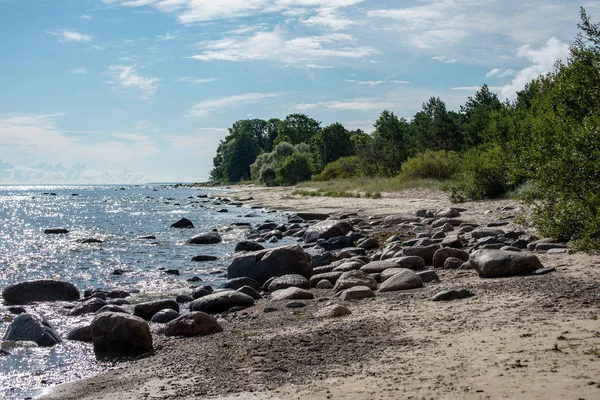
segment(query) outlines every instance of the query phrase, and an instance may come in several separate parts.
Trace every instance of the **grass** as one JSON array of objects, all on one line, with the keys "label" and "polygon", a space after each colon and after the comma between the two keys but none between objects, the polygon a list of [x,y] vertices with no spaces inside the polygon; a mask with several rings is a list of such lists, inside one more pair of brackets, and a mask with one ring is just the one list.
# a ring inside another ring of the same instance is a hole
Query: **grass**
[{"label": "grass", "polygon": [[[322,193],[326,192],[341,193],[362,193],[367,197],[380,198],[382,192],[389,192],[412,188],[443,189],[444,183],[438,180],[426,179],[408,179],[398,176],[396,177],[365,177],[349,179],[338,179],[330,181],[318,182],[314,181],[304,182],[297,185],[299,191],[316,191]],[[347,196],[351,198],[357,196]]]},{"label": "grass", "polygon": [[345,197],[360,198],[361,194],[356,192],[344,191],[329,190],[325,189],[309,190],[303,189],[299,189],[292,192],[293,195],[312,196],[340,197]]}]

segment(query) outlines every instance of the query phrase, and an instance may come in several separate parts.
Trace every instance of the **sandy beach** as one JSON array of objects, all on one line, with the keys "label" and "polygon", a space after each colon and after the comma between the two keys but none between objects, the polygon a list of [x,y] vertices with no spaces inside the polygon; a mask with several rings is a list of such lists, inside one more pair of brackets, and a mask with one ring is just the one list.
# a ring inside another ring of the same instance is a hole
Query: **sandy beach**
[{"label": "sandy beach", "polygon": [[[224,332],[204,337],[176,339],[155,335],[154,354],[121,364],[101,375],[57,387],[42,398],[52,399],[347,399],[598,399],[600,395],[600,256],[576,252],[565,254],[537,254],[544,267],[553,267],[557,270],[546,275],[488,279],[480,278],[474,270],[438,270],[439,281],[426,284],[423,288],[378,294],[374,298],[344,302],[334,298],[332,290],[312,289],[317,299],[308,301],[306,307],[295,309],[285,308],[286,301],[259,300],[253,308],[218,316]],[[413,213],[421,209],[435,210],[451,205],[446,195],[438,191],[415,189],[383,194],[382,199],[309,197],[291,195],[293,189],[235,186],[229,197],[246,200],[245,204],[281,210],[331,213],[354,212],[361,217],[397,213]],[[461,219],[479,224],[526,214],[526,209],[512,199],[459,204],[464,208]],[[429,299],[440,290],[466,288],[474,293],[475,297],[447,302],[434,302]],[[331,302],[344,304],[353,314],[339,318],[317,319],[314,314]],[[275,307],[277,312],[263,312],[266,307]]]}]

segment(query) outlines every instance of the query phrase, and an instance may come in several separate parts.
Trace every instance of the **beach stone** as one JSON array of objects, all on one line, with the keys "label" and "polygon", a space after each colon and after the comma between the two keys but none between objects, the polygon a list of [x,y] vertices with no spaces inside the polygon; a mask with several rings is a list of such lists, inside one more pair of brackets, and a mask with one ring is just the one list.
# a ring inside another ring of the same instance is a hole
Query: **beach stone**
[{"label": "beach stone", "polygon": [[194,300],[195,299],[211,294],[214,291],[212,287],[207,285],[196,289],[192,292],[191,296]]},{"label": "beach stone", "polygon": [[167,308],[159,311],[152,316],[151,321],[151,322],[156,323],[166,323],[173,320],[174,319],[179,317],[179,313],[176,311],[169,308]]},{"label": "beach stone", "polygon": [[94,351],[97,357],[115,356],[144,354],[153,350],[152,339],[148,323],[141,318],[131,315],[119,313],[103,313],[96,316],[91,324],[91,332]]},{"label": "beach stone", "polygon": [[208,232],[206,233],[202,233],[198,235],[194,236],[188,240],[187,244],[216,244],[221,242],[222,240],[221,236],[216,232]]},{"label": "beach stone", "polygon": [[442,247],[438,244],[433,244],[428,246],[416,246],[405,248],[401,251],[403,256],[417,256],[423,258],[425,265],[431,265],[433,261],[433,257],[436,251]]},{"label": "beach stone", "polygon": [[335,293],[337,293],[355,286],[366,286],[374,290],[377,289],[377,282],[371,277],[362,271],[349,271],[343,273],[336,282],[333,289]]},{"label": "beach stone", "polygon": [[364,265],[360,267],[360,271],[361,271],[367,274],[374,273],[380,273],[390,268],[398,268],[399,264],[393,261],[389,260],[382,260],[378,261],[373,261]]},{"label": "beach stone", "polygon": [[183,218],[179,220],[171,225],[170,227],[175,228],[194,228],[194,223],[193,225],[192,221],[186,218]]},{"label": "beach stone", "polygon": [[194,298],[192,296],[183,294],[182,295],[178,295],[175,300],[179,303],[185,303],[193,301]]},{"label": "beach stone", "polygon": [[26,313],[26,311],[24,307],[18,306],[12,306],[7,308],[7,311],[13,314],[19,314]]},{"label": "beach stone", "polygon": [[193,276],[188,278],[187,277],[186,281],[191,282],[199,282],[203,280],[199,277],[197,276]]},{"label": "beach stone", "polygon": [[206,313],[198,311],[195,311],[179,317],[167,323],[164,332],[166,336],[182,336],[186,337],[203,336],[218,333],[223,331],[222,327],[214,317]]},{"label": "beach stone", "polygon": [[497,237],[503,235],[504,235],[504,231],[499,229],[481,228],[477,228],[479,229],[476,229],[471,232],[471,236],[476,239],[479,239],[489,237]]},{"label": "beach stone", "polygon": [[374,238],[366,238],[359,243],[358,246],[366,250],[371,250],[379,248],[380,246],[379,242]]},{"label": "beach stone", "polygon": [[425,209],[420,209],[422,210],[418,210],[416,214],[418,216],[416,217],[427,218],[433,218],[435,215],[433,211]]},{"label": "beach stone", "polygon": [[79,341],[88,343],[92,343],[91,325],[86,325],[88,326],[77,327],[68,332],[67,336],[67,340],[75,341]]},{"label": "beach stone", "polygon": [[468,298],[476,295],[467,289],[449,289],[451,290],[446,290],[438,292],[431,298],[431,301],[450,301],[454,300]]},{"label": "beach stone", "polygon": [[388,260],[397,264],[401,268],[411,269],[416,271],[421,270],[425,267],[425,261],[422,257],[418,256],[404,256],[400,257],[395,257]]},{"label": "beach stone", "polygon": [[535,249],[537,251],[547,251],[557,249],[568,249],[568,247],[566,244],[556,243],[548,243],[542,242],[536,244]]},{"label": "beach stone", "polygon": [[362,299],[375,297],[374,291],[370,288],[366,286],[356,286],[345,290],[341,292],[340,296],[339,296],[342,301],[357,300],[362,300]]},{"label": "beach stone", "polygon": [[460,233],[469,233],[475,230],[476,229],[474,226],[470,225],[464,225],[460,227],[459,232]]},{"label": "beach stone", "polygon": [[225,291],[221,292],[216,292],[197,299],[190,303],[190,311],[201,311],[210,314],[214,314],[228,311],[234,307],[241,307],[246,308],[254,305],[254,299],[246,294],[235,291]]},{"label": "beach stone", "polygon": [[330,283],[335,284],[337,280],[341,277],[344,272],[340,271],[331,271],[333,272],[329,272],[317,274],[312,276],[309,280],[311,287],[315,287],[318,282],[322,280],[328,280]]},{"label": "beach stone", "polygon": [[99,309],[94,313],[99,314],[103,312],[113,312],[129,314],[130,313],[123,308],[117,305],[113,304],[107,304]]},{"label": "beach stone", "polygon": [[11,324],[8,326],[3,339],[5,341],[29,341],[34,342],[39,346],[50,347],[62,342],[59,334],[49,321],[40,315],[28,313],[24,313],[15,317]]},{"label": "beach stone", "polygon": [[521,252],[522,250],[520,248],[512,246],[504,246],[499,249],[501,250],[508,251]]},{"label": "beach stone", "polygon": [[238,243],[237,243],[234,251],[237,252],[259,251],[264,249],[264,246],[263,246],[258,243],[251,241],[242,241]]},{"label": "beach stone", "polygon": [[354,243],[351,237],[347,236],[340,236],[338,237],[334,237],[318,243],[318,245],[328,251],[340,250],[345,248],[352,247]]},{"label": "beach stone", "polygon": [[310,289],[310,284],[309,280],[305,277],[301,275],[295,274],[289,274],[283,276],[274,278],[270,283],[268,287],[268,291],[272,292],[290,287],[296,287],[304,289]]},{"label": "beach stone", "polygon": [[261,295],[257,290],[250,286],[243,286],[240,288],[236,290],[239,292],[245,294],[251,297],[255,300],[259,300],[263,298],[262,297]]},{"label": "beach stone", "polygon": [[346,307],[342,305],[338,304],[333,304],[335,305],[328,306],[318,311],[315,315],[316,318],[334,318],[343,316],[351,314],[351,311]]},{"label": "beach stone", "polygon": [[227,270],[227,278],[249,277],[257,281],[262,284],[270,278],[280,276],[291,274],[299,274],[309,279],[313,273],[313,269],[308,255],[297,245],[292,245],[252,252],[245,253],[235,258]]},{"label": "beach stone", "polygon": [[141,236],[136,238],[136,240],[155,240],[156,238],[156,236],[152,235],[147,235],[145,236]]},{"label": "beach stone", "polygon": [[263,312],[266,313],[270,313],[278,311],[278,309],[274,307],[267,307],[263,309]]},{"label": "beach stone", "polygon": [[426,283],[440,280],[435,270],[426,270],[424,271],[420,271],[416,273],[421,277],[423,282]]},{"label": "beach stone", "polygon": [[537,270],[536,270],[531,274],[536,275],[544,275],[556,271],[556,268],[542,268]]},{"label": "beach stone", "polygon": [[304,221],[319,220],[325,220],[329,218],[331,216],[328,214],[321,213],[305,212],[299,212],[295,214],[295,218],[296,216]]},{"label": "beach stone", "polygon": [[314,299],[314,294],[307,290],[302,289],[295,287],[288,287],[288,288],[275,291],[271,294],[271,298],[273,301],[286,300],[301,300]]},{"label": "beach stone", "polygon": [[336,237],[345,236],[349,232],[353,230],[353,227],[348,222],[336,220],[325,220],[327,221],[322,221],[309,227],[304,234],[303,238],[306,243],[310,243],[315,242],[320,239],[325,239],[325,240]]},{"label": "beach stone", "polygon": [[392,276],[402,271],[404,269],[399,267],[395,267],[393,268],[389,268],[380,273],[380,281],[383,282],[384,282]]},{"label": "beach stone", "polygon": [[47,228],[44,230],[44,234],[65,234],[69,233],[69,230],[65,228],[55,227],[51,228]]},{"label": "beach stone", "polygon": [[460,208],[452,207],[447,207],[439,210],[435,213],[435,217],[440,218],[454,218],[460,216],[461,210],[465,210]]},{"label": "beach stone", "polygon": [[322,266],[326,266],[337,260],[337,256],[336,258],[331,252],[323,252],[325,253],[317,254],[313,254],[311,258],[311,264],[313,268],[321,267]]},{"label": "beach stone", "polygon": [[354,260],[352,261],[347,261],[340,264],[336,266],[333,270],[334,271],[338,271],[345,272],[353,270],[357,270],[361,268],[361,267],[365,265],[365,263],[360,260]]},{"label": "beach stone", "polygon": [[507,277],[512,276],[525,275],[530,274],[536,270],[543,268],[542,264],[534,254],[525,252],[518,253],[509,251],[495,250],[476,250],[471,253],[469,260],[470,264],[478,273],[480,277],[487,278]]},{"label": "beach stone", "polygon": [[247,277],[241,277],[239,278],[229,279],[223,283],[219,286],[220,288],[236,290],[244,286],[249,286],[255,289],[255,290],[259,290],[261,285],[254,279]]},{"label": "beach stone", "polygon": [[459,249],[463,247],[463,242],[460,236],[456,235],[450,235],[450,236],[443,238],[442,242],[441,242],[443,247]]},{"label": "beach stone", "polygon": [[2,294],[5,303],[10,304],[27,304],[31,302],[73,301],[80,299],[80,292],[72,283],[52,280],[36,280],[17,283],[9,286],[5,288]]},{"label": "beach stone", "polygon": [[316,284],[316,288],[319,289],[331,289],[334,287],[332,283],[328,280],[326,279],[322,279]]},{"label": "beach stone", "polygon": [[489,228],[495,227],[504,226],[509,224],[509,222],[504,220],[500,220],[498,221],[493,221],[487,224],[487,227],[491,227]]},{"label": "beach stone", "polygon": [[434,253],[433,262],[432,264],[435,268],[440,269],[444,267],[445,260],[450,257],[452,257],[460,259],[464,262],[469,260],[469,254],[462,250],[448,247],[444,247],[439,249]]},{"label": "beach stone", "polygon": [[423,282],[421,277],[415,271],[408,269],[402,269],[401,271],[395,274],[390,277],[380,285],[379,291],[383,292],[405,290],[411,289],[418,288],[423,286]]},{"label": "beach stone", "polygon": [[306,307],[308,305],[305,303],[300,302],[296,301],[292,301],[294,302],[290,302],[285,305],[286,308],[291,308],[293,309]]},{"label": "beach stone", "polygon": [[194,256],[192,259],[192,261],[197,262],[201,262],[214,261],[218,260],[218,257],[209,255],[197,255],[199,256]]},{"label": "beach stone", "polygon": [[70,311],[69,314],[71,316],[75,316],[92,313],[96,312],[102,308],[107,305],[106,301],[100,298],[93,297],[85,301],[79,306]]},{"label": "beach stone", "polygon": [[391,226],[392,225],[398,225],[404,223],[417,222],[421,222],[422,218],[410,214],[398,213],[399,214],[394,214],[386,216],[383,220],[383,225]]},{"label": "beach stone", "polygon": [[552,238],[541,238],[543,239],[535,240],[534,240],[527,244],[526,249],[530,251],[531,251],[535,250],[538,244],[543,243],[557,243],[557,240]]},{"label": "beach stone", "polygon": [[80,243],[85,244],[96,244],[103,243],[103,241],[99,239],[93,238],[87,238],[80,241],[82,242]]},{"label": "beach stone", "polygon": [[465,261],[455,257],[448,257],[444,262],[443,269],[459,269],[465,262]]},{"label": "beach stone", "polygon": [[180,312],[179,305],[175,300],[169,299],[162,300],[157,300],[138,304],[134,306],[133,315],[142,318],[146,320],[150,320],[156,313],[164,309],[171,309],[177,312]]},{"label": "beach stone", "polygon": [[177,269],[168,269],[163,272],[170,275],[180,275],[180,271]]}]

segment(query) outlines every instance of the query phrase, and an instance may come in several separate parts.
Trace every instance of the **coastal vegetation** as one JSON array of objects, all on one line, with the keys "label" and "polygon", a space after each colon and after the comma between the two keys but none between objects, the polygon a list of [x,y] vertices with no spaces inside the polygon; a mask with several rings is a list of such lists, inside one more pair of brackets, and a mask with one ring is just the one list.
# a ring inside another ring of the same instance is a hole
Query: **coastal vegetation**
[{"label": "coastal vegetation", "polygon": [[[580,32],[571,45],[567,60],[558,60],[553,71],[530,82],[511,100],[502,101],[485,84],[456,111],[448,110],[440,97],[431,97],[409,121],[385,109],[374,123],[374,132],[351,131],[339,123],[326,126],[304,114],[292,114],[283,119],[237,121],[219,146],[211,175],[212,179],[229,182],[250,179],[269,185],[293,185],[312,178],[315,183],[342,179],[346,183],[362,179],[400,183],[421,180],[442,181],[454,201],[477,200],[514,194],[531,204],[534,211],[533,218],[541,233],[558,239],[575,241],[581,248],[600,249],[600,24],[591,22],[585,10],[581,9]],[[333,192],[360,192],[362,188],[334,184]],[[387,188],[383,187],[368,192],[379,192]]]}]

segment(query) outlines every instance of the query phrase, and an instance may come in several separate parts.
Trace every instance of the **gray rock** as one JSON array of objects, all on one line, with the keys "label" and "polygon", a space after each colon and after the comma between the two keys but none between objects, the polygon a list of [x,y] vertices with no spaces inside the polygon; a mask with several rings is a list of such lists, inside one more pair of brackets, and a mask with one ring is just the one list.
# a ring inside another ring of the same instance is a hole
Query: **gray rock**
[{"label": "gray rock", "polygon": [[129,314],[130,313],[123,308],[117,305],[112,304],[108,304],[96,311],[96,314],[99,314],[103,312],[113,312]]},{"label": "gray rock", "polygon": [[358,244],[358,246],[367,250],[371,250],[376,249],[380,247],[379,243],[376,239],[372,238],[366,238]]},{"label": "gray rock", "polygon": [[465,261],[455,257],[448,257],[444,262],[443,269],[459,269],[465,262]]},{"label": "gray rock", "polygon": [[298,308],[302,308],[307,306],[307,304],[301,302],[295,301],[291,302],[290,302],[285,305],[286,308],[290,308],[294,309]]},{"label": "gray rock", "polygon": [[255,289],[255,290],[259,290],[261,285],[255,280],[251,278],[245,277],[241,277],[239,278],[229,279],[220,285],[220,288],[236,290],[244,286],[249,286]]},{"label": "gray rock", "polygon": [[340,295],[340,299],[344,301],[355,300],[362,300],[362,299],[375,297],[374,291],[370,288],[366,286],[356,286],[342,291]]},{"label": "gray rock", "polygon": [[107,305],[106,301],[100,298],[90,298],[82,303],[80,306],[75,308],[69,312],[69,316],[75,316],[92,313],[96,312],[102,308]]},{"label": "gray rock", "polygon": [[556,271],[556,268],[542,268],[537,270],[536,270],[531,274],[536,275],[544,275]]},{"label": "gray rock", "polygon": [[451,289],[447,290],[441,291],[435,294],[431,299],[433,301],[450,301],[454,300],[468,298],[476,295],[470,291],[466,289]]},{"label": "gray rock", "polygon": [[346,307],[342,305],[338,304],[333,304],[335,305],[328,306],[318,311],[315,315],[316,318],[333,318],[340,317],[351,314],[351,311]]},{"label": "gray rock", "polygon": [[469,262],[474,269],[478,272],[481,277],[488,278],[506,277],[530,274],[536,270],[543,268],[543,266],[539,260],[534,254],[525,252],[518,253],[509,251],[495,250],[477,250],[470,254]]},{"label": "gray rock", "polygon": [[310,243],[315,242],[320,239],[325,239],[325,240],[336,237],[345,236],[349,232],[353,230],[353,227],[348,222],[335,220],[325,220],[309,227],[306,231],[303,238],[306,243]]},{"label": "gray rock", "polygon": [[450,257],[458,258],[464,262],[469,260],[469,254],[463,250],[452,248],[448,248],[444,247],[436,251],[433,258],[433,264],[434,268],[440,269],[444,267],[445,260]]},{"label": "gray rock", "polygon": [[442,240],[442,246],[445,247],[454,248],[459,249],[463,247],[463,242],[460,236],[456,235],[452,235],[447,237]]},{"label": "gray rock", "polygon": [[278,290],[272,293],[271,299],[275,301],[286,300],[299,300],[314,299],[314,294],[307,290],[302,289],[295,287],[289,287],[285,289]]},{"label": "gray rock", "polygon": [[165,299],[163,300],[157,300],[138,304],[134,306],[133,315],[142,318],[146,320],[150,320],[156,313],[164,309],[171,309],[179,313],[179,304],[175,300],[169,299]]},{"label": "gray rock", "polygon": [[141,318],[135,316],[119,313],[103,313],[96,316],[91,324],[91,335],[95,353],[97,357],[133,355],[143,354],[153,350],[152,337],[148,323]]},{"label": "gray rock", "polygon": [[90,325],[86,325],[88,326],[77,327],[71,330],[67,335],[67,340],[75,341],[79,341],[88,343],[92,343],[91,327]]},{"label": "gray rock", "polygon": [[65,228],[53,227],[55,228],[48,228],[44,230],[44,234],[65,234],[69,233],[69,230]]},{"label": "gray rock", "polygon": [[18,283],[6,287],[2,293],[5,303],[10,304],[27,304],[31,302],[73,301],[80,299],[80,292],[74,285],[68,282],[49,280],[37,280]]},{"label": "gray rock", "polygon": [[201,311],[210,314],[214,314],[228,311],[229,310],[234,307],[241,307],[246,308],[254,305],[254,299],[248,295],[235,291],[226,291],[222,292],[213,293],[195,300],[190,305],[190,311]]},{"label": "gray rock", "polygon": [[366,264],[360,267],[360,271],[361,271],[367,274],[374,273],[380,273],[390,268],[399,268],[399,263],[389,260],[381,260],[379,261],[374,261]]},{"label": "gray rock", "polygon": [[455,207],[448,207],[438,210],[434,215],[438,218],[454,218],[460,216],[460,212],[465,209],[463,209]]},{"label": "gray rock", "polygon": [[487,224],[487,227],[497,227],[504,226],[509,224],[509,222],[504,220],[499,220],[501,221],[493,221]]},{"label": "gray rock", "polygon": [[235,258],[230,266],[228,267],[227,274],[228,279],[243,277],[249,277],[257,281],[262,284],[270,278],[280,276],[291,274],[299,274],[309,279],[314,272],[309,257],[298,244],[291,246],[287,246],[253,252],[245,253]]},{"label": "gray rock", "polygon": [[555,249],[566,249],[569,247],[565,244],[557,243],[550,243],[540,242],[542,243],[537,243],[535,246],[535,250],[538,251],[547,251]]},{"label": "gray rock", "polygon": [[197,262],[201,262],[214,261],[218,260],[218,257],[209,255],[197,255],[199,256],[194,256],[192,259],[192,261]]},{"label": "gray rock", "polygon": [[7,311],[13,314],[19,314],[26,313],[26,311],[24,307],[18,306],[12,306],[7,308]]},{"label": "gray rock", "polygon": [[308,279],[301,275],[295,274],[289,274],[283,276],[274,278],[268,286],[268,291],[272,292],[290,287],[296,287],[304,289],[310,289],[310,283]]},{"label": "gray rock", "polygon": [[479,228],[477,229],[476,229],[471,232],[471,236],[476,239],[479,239],[489,237],[497,237],[505,234],[504,230],[485,228]]},{"label": "gray rock", "polygon": [[322,213],[304,212],[298,212],[297,214],[296,212],[296,217],[300,218],[305,221],[318,220],[327,220],[330,216],[331,215]]},{"label": "gray rock", "polygon": [[216,244],[221,242],[222,240],[221,236],[216,232],[208,232],[206,233],[202,233],[198,235],[194,236],[188,240],[187,244]]},{"label": "gray rock", "polygon": [[424,271],[420,271],[416,273],[421,277],[423,282],[426,283],[436,281],[440,280],[435,270],[426,270]]},{"label": "gray rock", "polygon": [[330,281],[326,279],[322,279],[316,284],[316,288],[319,289],[332,289],[334,286]]},{"label": "gray rock", "polygon": [[203,312],[195,311],[179,317],[167,323],[164,332],[166,336],[178,336],[191,337],[208,335],[218,333],[223,331],[222,327],[214,317]]},{"label": "gray rock", "polygon": [[357,270],[366,264],[363,261],[359,260],[351,260],[353,261],[348,260],[348,261],[342,263],[336,266],[333,270],[334,271],[338,271],[345,272],[353,270]]},{"label": "gray rock", "polygon": [[253,251],[259,251],[264,249],[264,246],[263,246],[258,243],[251,241],[244,241],[237,243],[235,248],[235,252],[239,252],[244,251],[244,252]]},{"label": "gray rock", "polygon": [[338,237],[334,237],[318,243],[318,245],[328,251],[340,250],[345,248],[352,247],[354,243],[351,237],[347,236],[340,236]]},{"label": "gray rock", "polygon": [[411,269],[416,271],[421,270],[425,267],[425,261],[422,257],[416,256],[404,256],[400,257],[395,257],[388,260],[394,262],[401,268]]},{"label": "gray rock", "polygon": [[333,289],[335,293],[337,293],[355,286],[366,286],[372,289],[377,289],[377,282],[371,277],[362,271],[349,271],[343,273],[336,282]]},{"label": "gray rock", "polygon": [[179,313],[172,309],[168,308],[159,311],[152,316],[151,321],[151,322],[156,323],[167,323],[179,317]]},{"label": "gray rock", "polygon": [[257,290],[252,287],[248,286],[244,286],[236,290],[239,292],[245,294],[251,297],[255,300],[259,300],[263,298],[261,295]]},{"label": "gray rock", "polygon": [[194,228],[194,225],[192,221],[186,218],[183,218],[176,222],[171,225],[172,228]]},{"label": "gray rock", "polygon": [[[193,301],[194,299],[192,296],[183,294],[182,295],[178,295],[175,300],[179,303],[187,303]],[[209,294],[208,292],[207,294]],[[200,295],[199,297],[201,297]]]},{"label": "gray rock", "polygon": [[434,244],[427,246],[416,246],[402,249],[402,254],[405,256],[417,256],[423,258],[425,262],[425,265],[431,265],[433,261],[433,257],[436,251],[442,247],[438,244]]},{"label": "gray rock", "polygon": [[414,215],[398,213],[399,214],[394,214],[386,216],[383,221],[383,225],[390,226],[394,225],[398,225],[407,222],[421,222],[422,218]]},{"label": "gray rock", "polygon": [[207,285],[196,289],[192,292],[191,297],[194,299],[200,298],[210,294],[214,291],[212,287]]},{"label": "gray rock", "polygon": [[341,277],[344,272],[338,271],[333,271],[331,272],[323,273],[314,275],[311,277],[309,281],[311,285],[311,287],[315,287],[320,280],[327,280],[333,284],[334,286],[336,282],[340,277]]},{"label": "gray rock", "polygon": [[379,289],[380,292],[397,291],[401,290],[405,290],[422,287],[423,283],[422,278],[415,271],[408,269],[402,269],[401,271],[393,275],[388,279],[382,283]]},{"label": "gray rock", "polygon": [[36,314],[24,313],[17,316],[9,326],[5,333],[3,340],[8,341],[29,341],[37,343],[40,346],[50,347],[62,342],[59,334],[49,321]]}]

